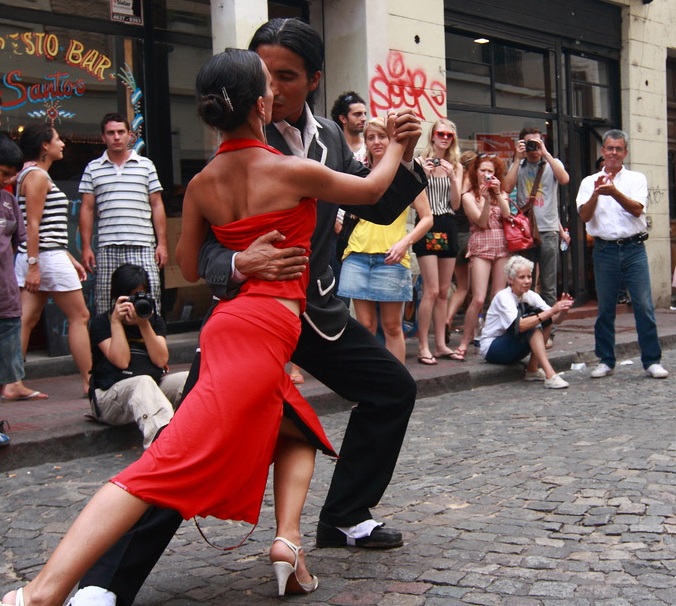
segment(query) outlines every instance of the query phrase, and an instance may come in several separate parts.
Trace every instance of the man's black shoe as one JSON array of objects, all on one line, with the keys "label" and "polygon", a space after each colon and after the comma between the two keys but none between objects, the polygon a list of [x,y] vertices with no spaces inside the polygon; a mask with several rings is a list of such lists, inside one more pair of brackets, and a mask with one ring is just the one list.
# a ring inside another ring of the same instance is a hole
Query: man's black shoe
[{"label": "man's black shoe", "polygon": [[399,547],[403,545],[403,540],[401,532],[381,526],[374,528],[369,536],[357,539],[350,539],[339,529],[319,521],[317,529],[316,544],[317,548],[342,547],[352,546],[365,549],[387,549]]}]

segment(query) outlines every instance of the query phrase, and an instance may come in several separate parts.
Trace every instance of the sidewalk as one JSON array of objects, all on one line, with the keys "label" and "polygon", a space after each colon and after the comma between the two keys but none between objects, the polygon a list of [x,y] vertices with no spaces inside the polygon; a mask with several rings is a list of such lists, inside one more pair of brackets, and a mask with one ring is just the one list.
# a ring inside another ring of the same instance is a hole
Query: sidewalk
[{"label": "sidewalk", "polygon": [[[112,427],[88,420],[89,402],[80,396],[78,379],[70,356],[50,358],[45,355],[29,354],[26,366],[26,383],[32,388],[50,394],[49,399],[42,401],[0,403],[0,418],[9,421],[11,444],[0,449],[0,471],[122,450],[141,446],[141,435],[135,425]],[[407,366],[417,382],[419,398],[460,391],[478,386],[520,380],[520,367],[503,367],[486,364],[471,346],[465,362],[442,360],[435,366],[420,365],[416,360],[417,339],[407,341]],[[585,362],[587,366],[595,365],[593,328],[596,311],[592,306],[573,309],[567,321],[560,325],[549,357],[556,370],[571,372],[571,364]],[[637,357],[639,353],[631,306],[619,305],[616,325],[618,363],[625,359]],[[352,405],[306,374],[306,382],[300,386],[301,391],[321,415],[345,409]],[[172,371],[187,369],[192,358],[197,338],[196,332],[168,336]],[[676,312],[661,309],[656,311],[660,340],[664,349],[676,347]],[[643,373],[639,360],[634,360],[637,376]],[[455,334],[450,345],[456,345],[460,338]],[[667,381],[665,387],[672,387]]]}]

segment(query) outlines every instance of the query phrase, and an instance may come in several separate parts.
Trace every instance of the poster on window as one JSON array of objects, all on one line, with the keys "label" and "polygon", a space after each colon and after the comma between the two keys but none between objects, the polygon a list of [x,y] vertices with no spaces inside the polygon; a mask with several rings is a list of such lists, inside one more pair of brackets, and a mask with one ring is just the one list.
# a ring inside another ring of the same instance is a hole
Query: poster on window
[{"label": "poster on window", "polygon": [[110,0],[110,4],[111,20],[114,21],[129,24],[143,26],[143,19],[142,0]]}]

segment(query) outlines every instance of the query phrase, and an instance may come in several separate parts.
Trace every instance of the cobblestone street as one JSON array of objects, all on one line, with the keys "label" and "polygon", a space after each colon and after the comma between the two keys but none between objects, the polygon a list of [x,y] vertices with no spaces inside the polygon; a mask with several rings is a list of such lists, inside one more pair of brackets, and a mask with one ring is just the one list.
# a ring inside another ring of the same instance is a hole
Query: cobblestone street
[{"label": "cobblestone street", "polygon": [[[383,552],[314,548],[314,530],[332,468],[332,461],[320,455],[304,518],[309,568],[321,579],[317,593],[287,601],[308,604],[402,606],[472,604],[533,606],[566,605],[667,605],[676,603],[676,427],[674,411],[675,350],[668,350],[662,361],[673,375],[664,381],[645,378],[639,360],[617,367],[614,376],[592,381],[588,369],[564,373],[571,386],[566,390],[544,390],[541,384],[518,382],[418,400],[396,474],[382,504],[374,512],[377,518],[404,532],[404,548]],[[3,592],[32,577],[79,510],[103,480],[139,455],[139,450],[14,470],[3,474],[0,584]],[[243,547],[223,555],[204,543],[190,521],[185,523],[136,601],[141,606],[276,604],[275,587],[266,552],[274,533],[271,494],[268,490],[258,529]],[[205,519],[201,524],[208,536],[220,545],[234,545],[247,531],[237,524]],[[338,444],[347,420],[347,411],[322,416],[330,436]]]}]

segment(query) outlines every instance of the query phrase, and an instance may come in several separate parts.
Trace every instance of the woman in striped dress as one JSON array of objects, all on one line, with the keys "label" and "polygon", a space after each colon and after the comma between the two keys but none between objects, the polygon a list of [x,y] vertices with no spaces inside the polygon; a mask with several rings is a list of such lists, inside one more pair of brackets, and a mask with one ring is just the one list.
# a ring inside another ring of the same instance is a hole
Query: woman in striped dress
[{"label": "woman in striped dress", "polygon": [[[437,357],[449,357],[452,352],[446,343],[445,332],[447,300],[458,249],[457,228],[454,213],[460,208],[463,170],[459,160],[460,153],[455,124],[447,119],[440,119],[435,122],[431,128],[427,147],[418,159],[428,178],[428,186],[426,190],[433,216],[433,226],[423,239],[413,245],[413,251],[416,255],[423,282],[423,293],[418,312],[418,325],[419,341],[418,362],[427,365],[437,364]],[[432,354],[429,344],[428,332],[433,321],[436,351]]]},{"label": "woman in striped dress", "polygon": [[17,195],[26,225],[27,241],[19,249],[15,262],[15,271],[21,291],[22,309],[22,348],[25,356],[31,332],[37,323],[49,296],[68,319],[68,344],[79,371],[82,384],[82,394],[87,394],[89,387],[89,373],[91,369],[91,353],[88,331],[89,315],[82,292],[81,282],[87,278],[83,267],[68,251],[68,198],[54,183],[47,173],[53,162],[62,159],[64,146],[56,130],[46,123],[36,123],[25,126],[19,141],[26,163],[17,178]]}]

